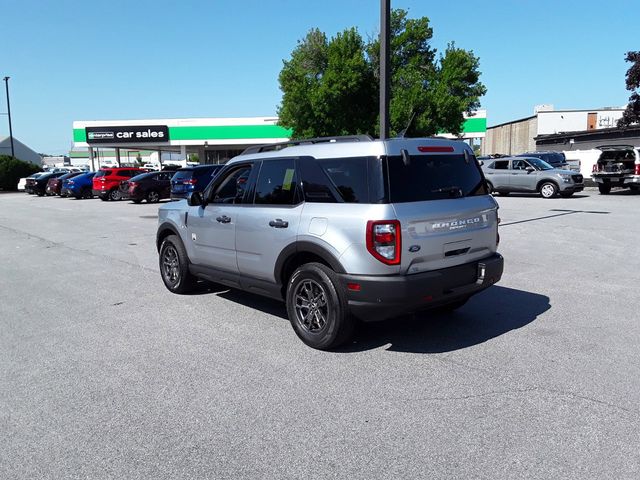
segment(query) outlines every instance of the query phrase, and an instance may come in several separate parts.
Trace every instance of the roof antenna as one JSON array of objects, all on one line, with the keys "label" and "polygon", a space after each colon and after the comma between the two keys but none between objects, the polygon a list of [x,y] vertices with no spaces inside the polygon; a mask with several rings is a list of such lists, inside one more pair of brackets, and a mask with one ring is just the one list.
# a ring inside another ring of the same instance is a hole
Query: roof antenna
[{"label": "roof antenna", "polygon": [[412,111],[412,113],[408,122],[405,128],[398,133],[398,138],[405,138],[405,136],[415,116],[415,111]]}]

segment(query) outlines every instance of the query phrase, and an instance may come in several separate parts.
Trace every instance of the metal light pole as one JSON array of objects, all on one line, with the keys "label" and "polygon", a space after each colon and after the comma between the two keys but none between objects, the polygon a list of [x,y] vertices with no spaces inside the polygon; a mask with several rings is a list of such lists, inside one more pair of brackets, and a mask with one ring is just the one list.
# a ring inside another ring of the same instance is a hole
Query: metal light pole
[{"label": "metal light pole", "polygon": [[389,101],[390,89],[389,85],[390,69],[389,65],[390,61],[390,0],[381,0],[380,39],[380,139],[385,141],[389,136]]},{"label": "metal light pole", "polygon": [[8,82],[10,77],[6,76],[2,79],[5,81],[6,90],[7,108],[9,127],[10,138],[11,150],[11,154],[12,158],[15,158],[14,147],[13,137],[12,132],[12,127],[10,107],[9,93]]}]

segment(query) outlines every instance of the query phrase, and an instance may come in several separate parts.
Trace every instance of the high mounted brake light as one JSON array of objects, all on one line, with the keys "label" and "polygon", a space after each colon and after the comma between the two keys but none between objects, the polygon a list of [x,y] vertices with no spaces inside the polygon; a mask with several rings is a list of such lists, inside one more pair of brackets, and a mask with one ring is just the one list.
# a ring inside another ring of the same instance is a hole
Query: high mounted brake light
[{"label": "high mounted brake light", "polygon": [[367,249],[376,259],[385,264],[390,265],[396,265],[400,264],[401,258],[401,228],[399,220],[385,220],[381,221],[367,221],[366,241]]},{"label": "high mounted brake light", "polygon": [[454,148],[451,146],[419,146],[417,150],[423,153],[449,153],[454,152]]}]

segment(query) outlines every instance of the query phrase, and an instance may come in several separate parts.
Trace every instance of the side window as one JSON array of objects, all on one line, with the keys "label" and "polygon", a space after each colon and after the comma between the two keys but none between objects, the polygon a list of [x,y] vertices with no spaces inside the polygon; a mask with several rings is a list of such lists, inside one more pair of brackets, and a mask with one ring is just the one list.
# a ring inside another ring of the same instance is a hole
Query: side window
[{"label": "side window", "polygon": [[500,161],[495,161],[493,165],[489,168],[498,169],[508,169],[509,163],[509,161],[506,161],[502,160]]},{"label": "side window", "polygon": [[340,195],[327,175],[320,167],[315,159],[305,157],[300,159],[302,188],[303,188],[305,202],[328,203],[337,203]]},{"label": "side window", "polygon": [[211,203],[224,203],[237,204],[241,203],[245,190],[251,169],[251,165],[242,165],[228,172],[212,193],[211,198]]},{"label": "side window", "polygon": [[528,165],[526,161],[522,160],[514,160],[513,163],[512,169],[517,170],[525,170]]},{"label": "side window", "polygon": [[156,180],[162,181],[166,181],[170,180],[173,172],[163,172],[159,174],[158,174],[156,178]]},{"label": "side window", "polygon": [[256,185],[254,201],[255,204],[287,205],[292,205],[296,203],[296,190],[297,178],[294,159],[281,159],[277,160],[265,160],[262,164]]}]

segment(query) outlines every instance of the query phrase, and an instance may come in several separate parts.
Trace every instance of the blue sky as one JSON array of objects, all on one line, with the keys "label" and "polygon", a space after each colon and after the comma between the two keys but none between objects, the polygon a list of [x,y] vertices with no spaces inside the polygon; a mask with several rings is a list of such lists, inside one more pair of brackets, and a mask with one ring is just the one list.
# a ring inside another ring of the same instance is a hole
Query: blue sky
[{"label": "blue sky", "polygon": [[[14,136],[40,152],[60,154],[70,150],[73,120],[274,115],[281,96],[277,79],[283,61],[311,27],[317,27],[330,35],[354,25],[365,38],[378,34],[380,1],[333,0],[315,1],[249,1],[141,0],[98,2],[88,1],[0,0],[0,12],[3,28],[0,44],[0,77],[9,76]],[[530,115],[535,104],[550,103],[559,108],[590,108],[625,105],[629,95],[624,86],[625,52],[640,49],[636,15],[637,0],[601,2],[588,0],[451,2],[392,0],[392,7],[408,9],[412,17],[428,16],[434,29],[433,45],[441,52],[451,40],[480,57],[483,82],[489,91],[482,101],[490,125]],[[0,117],[0,136],[9,134],[5,114]],[[6,112],[4,88],[0,94],[0,112]]]}]

